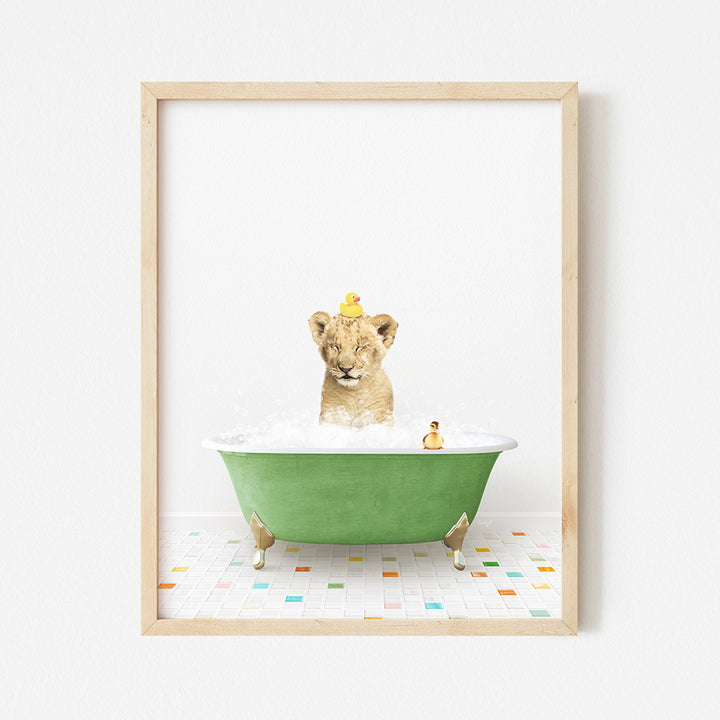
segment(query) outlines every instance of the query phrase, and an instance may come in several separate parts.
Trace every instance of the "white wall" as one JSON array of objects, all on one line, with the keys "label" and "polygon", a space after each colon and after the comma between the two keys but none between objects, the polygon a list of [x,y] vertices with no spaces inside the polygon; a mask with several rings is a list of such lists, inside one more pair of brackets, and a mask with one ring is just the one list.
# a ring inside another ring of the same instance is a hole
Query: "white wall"
[{"label": "white wall", "polygon": [[[717,184],[720,170],[717,31],[720,13],[715,3],[442,2],[292,3],[11,3],[4,4],[0,24],[2,161],[0,165],[1,422],[0,678],[0,708],[7,717],[285,717],[444,717],[473,714],[551,718],[708,717],[716,702],[714,690],[718,632],[717,597],[719,403],[717,313],[720,303]],[[139,630],[139,81],[158,80],[579,80],[581,84],[581,341],[580,634],[579,638],[141,638]]]},{"label": "white wall", "polygon": [[160,104],[160,296],[160,512],[238,512],[239,508],[221,457],[199,446],[201,438],[238,426],[255,426],[275,413],[317,424],[324,366],[308,328],[307,318],[318,309],[336,313],[348,290],[359,293],[365,313],[388,312],[400,323],[396,339],[383,364],[393,383],[398,425],[413,421],[418,444],[432,419],[439,419],[446,441],[461,426],[513,436],[520,442],[518,449],[501,456],[482,504],[483,512],[559,512],[561,476],[561,230],[560,103],[536,102],[270,102],[177,102]]}]

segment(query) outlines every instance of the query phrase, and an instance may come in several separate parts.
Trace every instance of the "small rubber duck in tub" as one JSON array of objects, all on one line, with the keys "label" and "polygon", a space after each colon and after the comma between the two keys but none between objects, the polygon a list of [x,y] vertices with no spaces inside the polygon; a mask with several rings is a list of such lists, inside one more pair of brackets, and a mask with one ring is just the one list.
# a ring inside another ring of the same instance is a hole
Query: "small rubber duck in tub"
[{"label": "small rubber duck in tub", "polygon": [[423,448],[432,450],[443,449],[444,438],[439,433],[439,423],[436,421],[432,421],[430,425],[430,432],[423,437]]}]

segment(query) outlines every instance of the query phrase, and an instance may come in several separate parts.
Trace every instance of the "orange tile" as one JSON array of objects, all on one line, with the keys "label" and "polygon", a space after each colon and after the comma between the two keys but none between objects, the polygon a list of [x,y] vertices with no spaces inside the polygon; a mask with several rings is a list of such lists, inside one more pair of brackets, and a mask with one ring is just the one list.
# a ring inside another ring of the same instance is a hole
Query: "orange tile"
[{"label": "orange tile", "polygon": [[476,571],[472,571],[471,574],[472,577],[488,577],[487,573],[485,572]]},{"label": "orange tile", "polygon": [[399,573],[397,572],[384,572],[382,573],[383,577],[399,577]]},{"label": "orange tile", "polygon": [[513,532],[512,535],[515,536],[526,536],[526,533],[524,532]]},{"label": "orange tile", "polygon": [[554,568],[552,567],[538,567],[537,569],[541,572],[555,572]]},{"label": "orange tile", "polygon": [[177,583],[162,583],[158,585],[159,590],[160,589],[171,589],[175,587]]},{"label": "orange tile", "polygon": [[510,589],[502,590],[503,589],[499,590],[498,591],[500,595],[504,595],[513,596],[517,594],[514,590],[508,590]]},{"label": "orange tile", "polygon": [[310,572],[311,570],[311,566],[304,566],[302,567],[297,567],[295,568],[295,572]]},{"label": "orange tile", "polygon": [[365,616],[364,619],[367,620],[381,620],[384,619],[380,616]]}]

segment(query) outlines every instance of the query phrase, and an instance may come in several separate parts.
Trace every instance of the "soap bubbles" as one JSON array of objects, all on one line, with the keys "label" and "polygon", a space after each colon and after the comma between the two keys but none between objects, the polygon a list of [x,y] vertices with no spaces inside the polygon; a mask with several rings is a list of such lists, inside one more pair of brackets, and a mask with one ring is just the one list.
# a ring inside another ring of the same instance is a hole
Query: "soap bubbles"
[{"label": "soap bubbles", "polygon": [[230,446],[242,446],[255,449],[264,448],[304,448],[341,449],[346,448],[413,449],[422,448],[422,438],[429,432],[431,420],[439,420],[445,448],[473,447],[481,444],[486,428],[464,423],[444,422],[442,413],[436,413],[431,417],[406,414],[396,415],[394,425],[366,424],[359,427],[329,423],[319,424],[317,413],[278,411],[254,424],[244,423],[218,435],[215,442]]}]

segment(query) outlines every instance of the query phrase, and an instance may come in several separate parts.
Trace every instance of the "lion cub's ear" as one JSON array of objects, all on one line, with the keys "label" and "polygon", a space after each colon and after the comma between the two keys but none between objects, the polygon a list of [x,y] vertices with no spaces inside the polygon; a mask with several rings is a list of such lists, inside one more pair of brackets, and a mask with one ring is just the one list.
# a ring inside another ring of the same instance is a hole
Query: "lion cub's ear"
[{"label": "lion cub's ear", "polygon": [[370,318],[370,322],[374,325],[386,348],[390,348],[393,344],[398,326],[398,323],[390,316],[386,314],[379,314]]},{"label": "lion cub's ear", "polygon": [[331,317],[327,312],[320,311],[316,312],[310,317],[308,322],[312,336],[316,344],[320,345],[327,325],[331,321]]}]

